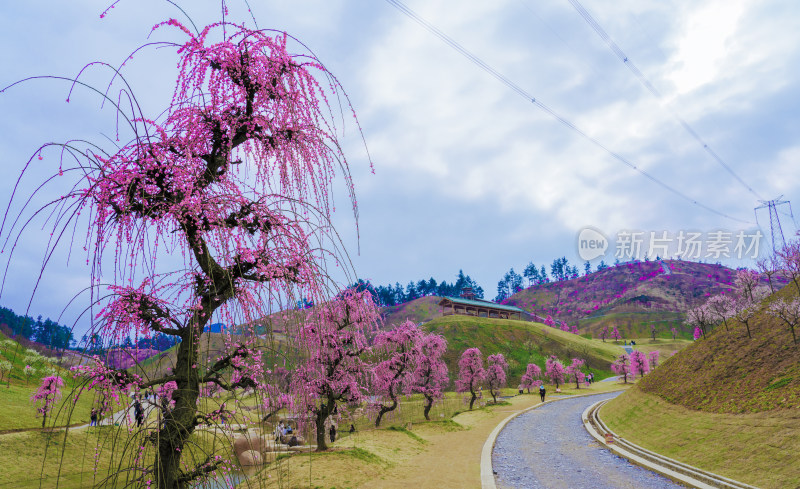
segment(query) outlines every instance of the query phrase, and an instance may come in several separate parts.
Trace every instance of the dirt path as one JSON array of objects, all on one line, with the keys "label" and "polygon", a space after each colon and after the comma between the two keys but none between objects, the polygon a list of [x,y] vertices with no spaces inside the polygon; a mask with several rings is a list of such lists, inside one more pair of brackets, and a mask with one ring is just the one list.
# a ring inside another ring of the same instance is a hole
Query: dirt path
[{"label": "dirt path", "polygon": [[[451,488],[480,488],[480,466],[482,446],[490,433],[503,419],[528,407],[540,403],[538,395],[524,395],[509,399],[510,406],[499,406],[491,410],[480,410],[459,414],[453,420],[466,429],[455,431],[432,430],[421,424],[414,426],[414,432],[426,440],[425,449],[402,463],[388,469],[383,477],[362,484],[357,487],[366,489]],[[446,458],[440,454],[447,454]]]}]

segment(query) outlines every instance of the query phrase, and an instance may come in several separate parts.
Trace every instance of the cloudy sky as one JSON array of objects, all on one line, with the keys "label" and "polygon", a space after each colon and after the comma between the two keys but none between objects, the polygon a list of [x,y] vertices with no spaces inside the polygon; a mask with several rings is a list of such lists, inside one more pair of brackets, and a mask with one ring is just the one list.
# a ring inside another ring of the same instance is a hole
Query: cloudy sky
[{"label": "cloudy sky", "polygon": [[[628,231],[676,235],[682,231],[733,233],[754,233],[756,201],[778,197],[800,202],[800,68],[800,5],[790,0],[748,2],[740,0],[582,1],[583,6],[627,57],[627,67],[568,0],[405,0],[405,5],[563,119],[554,118],[436,37],[385,0],[250,0],[259,26],[287,31],[308,45],[345,87],[357,112],[375,169],[373,176],[353,126],[343,138],[353,171],[360,210],[360,254],[351,215],[336,218],[359,275],[381,285],[430,277],[452,281],[459,268],[474,277],[493,298],[498,279],[511,267],[520,272],[529,261],[544,265],[561,255],[579,264],[577,237],[582,228],[593,227],[611,240],[606,262],[614,262],[615,236]],[[109,1],[54,1],[6,2],[0,22],[0,86],[28,76],[47,74],[73,76],[89,61],[102,60],[116,65],[146,40],[154,23],[183,15],[163,0],[122,1],[101,20]],[[113,114],[88,92],[78,93],[66,104],[68,85],[53,80],[30,82],[0,94],[0,152],[3,158],[2,194],[5,206],[21,169],[40,143],[78,138],[100,141],[113,133]],[[144,109],[155,116],[167,105],[174,81],[175,51],[149,49],[128,64],[126,73]],[[21,311],[27,308],[48,235],[35,227],[26,235],[8,269],[0,304]],[[31,304],[30,313],[55,317],[88,279],[85,265],[75,258],[67,266],[57,255]],[[199,26],[220,19],[218,1],[183,2],[187,12]],[[229,0],[231,20],[250,21],[243,2]],[[727,170],[678,122],[683,119],[732,171]],[[35,160],[31,175],[20,183],[20,193],[33,191],[39,169]],[[87,80],[103,87],[109,73],[97,70],[87,74]],[[786,235],[796,232],[791,218],[780,214]],[[768,216],[762,212],[757,218],[768,235]],[[723,256],[719,261],[735,266],[746,262]],[[661,183],[649,179],[628,166],[633,164]],[[158,32],[151,40],[171,38]],[[659,96],[642,84],[647,79]]]}]

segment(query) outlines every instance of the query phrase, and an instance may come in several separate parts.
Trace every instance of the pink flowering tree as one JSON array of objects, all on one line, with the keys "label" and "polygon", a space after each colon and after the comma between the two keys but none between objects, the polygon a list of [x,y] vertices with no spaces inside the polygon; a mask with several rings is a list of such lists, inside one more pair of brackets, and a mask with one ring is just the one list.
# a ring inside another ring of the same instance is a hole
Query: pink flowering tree
[{"label": "pink flowering tree", "polygon": [[508,368],[508,364],[501,352],[496,354],[491,355],[487,358],[486,381],[494,402],[496,405],[496,397],[500,394],[500,389],[506,385],[507,381],[506,373]]},{"label": "pink flowering tree", "polygon": [[447,344],[443,336],[433,333],[423,335],[420,344],[421,354],[413,372],[411,382],[411,388],[413,392],[422,394],[425,399],[424,414],[426,420],[430,420],[429,414],[434,402],[442,398],[444,394],[444,389],[449,382],[447,366],[443,359]]},{"label": "pink flowering tree", "polygon": [[463,352],[458,362],[459,370],[458,377],[456,381],[456,391],[460,393],[470,393],[469,409],[472,410],[474,403],[477,398],[477,391],[486,377],[486,371],[483,366],[482,354],[478,348],[469,348]]},{"label": "pink flowering tree", "polygon": [[546,360],[545,375],[552,385],[553,383],[557,389],[565,382],[566,374],[566,368],[558,359],[554,354]]},{"label": "pink flowering tree", "polygon": [[525,374],[521,378],[521,384],[522,388],[527,389],[527,392],[530,393],[531,388],[535,388],[541,385],[542,369],[537,365],[532,363],[527,365]]},{"label": "pink flowering tree", "polygon": [[617,375],[623,378],[624,383],[627,383],[628,377],[632,373],[631,369],[630,360],[627,354],[621,354],[611,365],[611,370]]},{"label": "pink flowering tree", "polygon": [[61,390],[64,386],[64,382],[62,378],[58,376],[49,376],[43,378],[39,387],[35,393],[31,396],[31,401],[37,406],[37,413],[42,416],[42,428],[45,428],[47,417],[52,411],[62,395]]},{"label": "pink flowering tree", "polygon": [[[203,460],[182,460],[183,449],[197,426],[213,421],[212,416],[198,411],[199,386],[213,383],[229,393],[246,388],[257,392],[262,374],[254,343],[230,343],[218,358],[208,360],[199,354],[206,324],[243,324],[265,316],[299,296],[322,304],[336,286],[326,276],[327,263],[334,264],[341,241],[331,228],[334,180],[341,177],[355,216],[357,209],[347,162],[339,142],[339,119],[327,102],[332,98],[348,112],[347,100],[335,78],[309,53],[292,54],[303,47],[289,36],[227,23],[214,24],[195,32],[172,18],[153,29],[172,28],[179,43],[150,43],[177,50],[177,79],[171,100],[152,115],[145,115],[118,71],[111,69],[111,84],[95,90],[118,114],[117,143],[106,148],[77,141],[43,146],[35,153],[39,160],[55,155],[54,174],[23,200],[57,195],[45,208],[30,211],[26,207],[6,222],[4,242],[26,230],[26,222],[40,214],[48,215],[52,233],[47,256],[53,256],[54,246],[81,246],[90,270],[91,295],[100,310],[91,333],[111,341],[162,334],[178,338],[174,367],[167,373],[135,384],[140,390],[175,383],[172,404],[150,445],[142,446],[153,457],[137,455],[116,477],[138,474],[132,483],[171,489],[189,487],[221,466],[216,453]],[[342,332],[367,321],[355,298],[321,310],[336,317],[329,325],[315,317],[299,338],[310,343],[311,363],[303,372],[316,395],[318,420],[327,417],[335,399],[358,399],[359,384],[351,379],[355,365],[348,359],[365,345],[360,335]],[[86,221],[90,222],[85,238],[59,240]],[[106,373],[111,382],[133,383],[121,370]],[[81,74],[71,90],[80,90],[86,86]],[[70,190],[48,192],[53,183]],[[329,355],[348,357],[337,361],[321,356]],[[109,65],[96,63],[85,69]]]},{"label": "pink flowering tree", "polygon": [[600,336],[603,342],[605,342],[606,338],[609,336],[608,327],[606,326],[604,326],[600,333]]},{"label": "pink flowering tree", "polygon": [[617,342],[622,338],[616,326],[614,326],[611,333],[611,337]]},{"label": "pink flowering tree", "polygon": [[654,350],[648,353],[648,357],[651,368],[654,368],[658,366],[659,359],[660,355],[660,353],[658,350]]},{"label": "pink flowering tree", "polygon": [[419,362],[422,356],[421,345],[422,333],[419,328],[414,322],[408,320],[391,330],[378,332],[373,344],[373,352],[380,356],[385,356],[384,360],[380,361],[373,366],[374,391],[382,400],[378,407],[378,411],[374,426],[379,427],[382,419],[385,414],[395,410],[399,404],[398,397],[403,393],[410,394],[412,390],[411,380],[415,367]]},{"label": "pink flowering tree", "polygon": [[366,334],[372,332],[376,327],[379,316],[369,292],[348,290],[332,301],[315,306],[302,326],[300,334],[302,342],[309,351],[309,358],[293,373],[291,389],[299,407],[310,414],[316,433],[317,451],[327,450],[325,423],[336,411],[339,404],[355,405],[363,400],[370,376],[370,367],[363,357],[370,351]]},{"label": "pink flowering tree", "polygon": [[630,362],[632,374],[642,377],[651,370],[648,361],[647,355],[640,351],[634,350],[630,355]]},{"label": "pink flowering tree", "polygon": [[678,333],[678,330],[674,327],[672,327],[671,330],[670,329],[673,339],[674,340],[675,340]]},{"label": "pink flowering tree", "polygon": [[781,270],[780,271],[781,274],[788,277],[794,284],[798,292],[800,292],[800,239],[795,239],[778,251],[776,258],[777,263]]},{"label": "pink flowering tree", "polygon": [[580,385],[585,379],[585,375],[582,370],[585,364],[584,360],[577,358],[573,358],[571,364],[566,368],[566,372],[569,379],[570,379],[576,383],[576,389],[580,389]]}]

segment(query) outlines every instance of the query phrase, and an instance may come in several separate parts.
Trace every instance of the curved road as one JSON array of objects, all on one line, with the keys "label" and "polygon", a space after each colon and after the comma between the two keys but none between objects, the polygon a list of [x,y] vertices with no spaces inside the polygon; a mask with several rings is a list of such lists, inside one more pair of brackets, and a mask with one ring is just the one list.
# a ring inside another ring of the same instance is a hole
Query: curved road
[{"label": "curved road", "polygon": [[547,404],[516,417],[506,425],[497,438],[493,452],[492,461],[498,489],[617,489],[621,488],[640,489],[670,489],[683,487],[664,477],[632,464],[613,454],[598,443],[586,432],[581,420],[581,413],[590,405],[600,400],[613,398],[620,393],[611,393],[561,400]]}]

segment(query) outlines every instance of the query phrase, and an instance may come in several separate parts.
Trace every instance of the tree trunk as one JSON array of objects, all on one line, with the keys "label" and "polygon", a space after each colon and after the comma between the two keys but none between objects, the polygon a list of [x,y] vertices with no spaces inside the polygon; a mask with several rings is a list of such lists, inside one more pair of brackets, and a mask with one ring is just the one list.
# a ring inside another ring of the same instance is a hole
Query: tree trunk
[{"label": "tree trunk", "polygon": [[398,405],[398,401],[394,395],[391,396],[392,402],[393,403],[389,406],[382,405],[376,418],[375,427],[378,428],[382,419],[383,415],[396,409]]},{"label": "tree trunk", "polygon": [[470,389],[471,396],[469,409],[472,410],[473,408],[474,403],[477,398],[477,396],[472,387]]},{"label": "tree trunk", "polygon": [[[197,364],[199,335],[190,334],[179,343],[177,361],[172,373],[177,377],[175,381],[178,387],[172,394],[175,405],[171,410],[165,409],[162,415],[163,419],[163,424],[158,435],[158,450],[155,463],[155,475],[158,489],[184,489],[189,487],[189,481],[181,480],[181,456],[186,442],[191,435],[195,428],[195,417],[197,409],[197,400],[199,393],[199,380],[198,369],[191,367]],[[202,331],[199,326],[196,331]]]},{"label": "tree trunk", "polygon": [[317,449],[318,452],[325,451],[328,449],[326,438],[325,422],[329,415],[330,410],[326,404],[322,404],[316,413],[315,422],[316,433]]},{"label": "tree trunk", "polygon": [[432,396],[425,395],[424,397],[426,398],[426,403],[424,409],[424,416],[426,420],[430,421],[430,419],[429,414],[434,400]]}]

